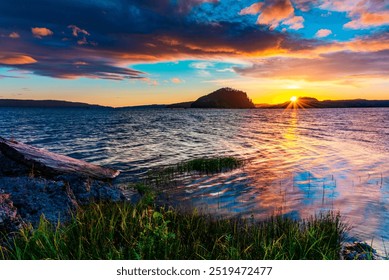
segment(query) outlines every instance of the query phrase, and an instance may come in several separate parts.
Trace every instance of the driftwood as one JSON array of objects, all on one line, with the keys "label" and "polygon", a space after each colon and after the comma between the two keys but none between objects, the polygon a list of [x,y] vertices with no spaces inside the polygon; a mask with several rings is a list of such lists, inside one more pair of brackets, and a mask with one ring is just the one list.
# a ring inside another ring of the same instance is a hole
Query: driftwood
[{"label": "driftwood", "polygon": [[112,179],[118,176],[120,172],[116,170],[111,169],[92,164],[66,156],[57,154],[22,143],[5,139],[0,137],[0,156],[1,153],[7,157],[28,167],[31,171],[46,174],[52,174],[56,175],[61,174],[73,174],[82,177],[88,177],[101,180]]}]

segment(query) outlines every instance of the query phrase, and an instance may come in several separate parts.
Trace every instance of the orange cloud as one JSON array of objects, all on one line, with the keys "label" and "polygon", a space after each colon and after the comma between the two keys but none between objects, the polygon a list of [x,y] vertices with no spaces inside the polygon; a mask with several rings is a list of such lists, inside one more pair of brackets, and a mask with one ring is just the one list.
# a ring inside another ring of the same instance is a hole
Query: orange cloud
[{"label": "orange cloud", "polygon": [[275,28],[284,20],[294,16],[294,9],[290,1],[291,0],[277,0],[273,1],[269,1],[265,2],[266,4],[262,6],[261,13],[258,18],[257,23],[261,24],[270,25],[270,27],[274,29]]},{"label": "orange cloud", "polygon": [[344,25],[345,28],[356,29],[360,29],[374,27],[389,24],[389,11],[382,11],[380,12],[371,13],[369,12],[364,12],[358,17],[349,22]]},{"label": "orange cloud", "polygon": [[248,67],[234,68],[236,72],[246,76],[262,78],[295,79],[309,81],[315,81],[359,79],[378,78],[387,79],[389,72],[389,64],[381,62],[387,58],[387,51],[361,53],[344,51],[327,54],[323,54],[317,57],[307,58],[298,58],[286,57],[282,58],[278,57],[274,58],[270,58],[254,61],[252,65]]},{"label": "orange cloud", "polygon": [[37,38],[41,38],[47,36],[53,35],[53,32],[49,29],[44,27],[40,28],[42,27],[34,27],[36,28],[31,28],[32,34]]},{"label": "orange cloud", "polygon": [[332,31],[328,29],[321,29],[317,31],[315,35],[315,37],[320,38],[326,37],[330,35],[331,33],[332,35]]},{"label": "orange cloud", "polygon": [[370,37],[368,36],[358,37],[352,41],[339,43],[335,43],[328,45],[319,47],[314,50],[315,53],[324,53],[344,51],[363,52],[375,52],[380,51],[389,50],[389,36],[384,34],[377,36]]},{"label": "orange cloud", "polygon": [[261,2],[257,3],[255,3],[248,7],[243,9],[239,12],[239,15],[254,15],[259,14],[263,5],[263,3]]},{"label": "orange cloud", "polygon": [[323,0],[319,7],[322,9],[337,11],[342,12],[346,12],[351,21],[345,24],[343,28],[356,29],[361,29],[380,26],[389,24],[389,13],[387,4],[387,0]]},{"label": "orange cloud", "polygon": [[255,3],[250,6],[243,9],[239,12],[239,15],[252,15],[259,14],[257,21],[258,24],[269,25],[272,30],[281,24],[288,25],[290,29],[298,30],[304,27],[303,25],[304,19],[302,16],[295,16],[293,6],[290,0],[266,0],[262,2]]},{"label": "orange cloud", "polygon": [[13,32],[9,34],[9,38],[16,39],[20,38],[20,36],[17,32]]},{"label": "orange cloud", "polygon": [[72,29],[72,32],[73,36],[77,37],[79,34],[80,33],[85,34],[83,35],[88,35],[89,37],[90,33],[89,32],[74,25],[69,25],[68,28]]},{"label": "orange cloud", "polygon": [[37,62],[35,59],[29,56],[25,55],[11,55],[7,56],[0,56],[0,64],[9,65],[17,65],[32,64]]},{"label": "orange cloud", "polygon": [[171,79],[172,83],[173,83],[177,84],[182,83],[182,80],[179,78],[176,77]]}]

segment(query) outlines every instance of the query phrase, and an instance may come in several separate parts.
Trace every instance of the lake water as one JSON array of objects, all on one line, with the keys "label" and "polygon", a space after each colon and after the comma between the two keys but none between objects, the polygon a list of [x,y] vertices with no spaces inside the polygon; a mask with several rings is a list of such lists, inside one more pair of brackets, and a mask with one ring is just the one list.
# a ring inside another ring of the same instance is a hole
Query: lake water
[{"label": "lake water", "polygon": [[0,135],[93,163],[112,167],[122,170],[121,182],[136,180],[150,168],[175,163],[192,158],[230,155],[247,159],[247,163],[243,168],[214,176],[197,176],[185,178],[184,182],[168,190],[169,195],[178,206],[193,207],[213,214],[226,216],[237,215],[262,219],[272,214],[284,214],[296,218],[305,218],[320,212],[330,210],[339,211],[344,220],[353,226],[351,234],[374,245],[382,252],[389,246],[389,108],[347,109],[273,110],[204,110],[196,109],[180,110],[158,109],[135,110],[87,109],[16,109],[0,108]]}]

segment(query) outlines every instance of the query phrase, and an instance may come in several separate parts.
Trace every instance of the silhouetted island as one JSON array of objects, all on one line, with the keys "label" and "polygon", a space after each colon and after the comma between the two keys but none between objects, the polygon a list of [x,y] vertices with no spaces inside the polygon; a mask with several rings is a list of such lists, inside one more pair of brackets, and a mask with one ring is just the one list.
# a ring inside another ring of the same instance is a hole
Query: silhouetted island
[{"label": "silhouetted island", "polygon": [[62,101],[56,100],[29,100],[7,99],[0,99],[0,107],[10,107],[33,108],[109,108],[109,107],[97,105],[93,105],[85,103],[77,102]]},{"label": "silhouetted island", "polygon": [[222,88],[215,91],[205,96],[201,97],[191,104],[191,108],[225,108],[238,109],[255,108],[255,106],[252,102],[248,97],[246,93],[242,91],[226,87],[227,88]]},{"label": "silhouetted island", "polygon": [[256,106],[257,108],[276,109],[295,108],[293,107],[302,108],[359,108],[382,107],[389,107],[389,100],[369,100],[363,99],[341,100],[328,100],[320,101],[315,98],[309,97],[301,97],[295,102],[295,106],[291,101],[278,104],[257,104]]}]

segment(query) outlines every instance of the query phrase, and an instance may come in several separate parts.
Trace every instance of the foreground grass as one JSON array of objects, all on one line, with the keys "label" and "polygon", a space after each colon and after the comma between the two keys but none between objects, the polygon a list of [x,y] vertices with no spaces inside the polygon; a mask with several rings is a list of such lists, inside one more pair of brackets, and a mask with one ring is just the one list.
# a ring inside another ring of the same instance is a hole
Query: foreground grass
[{"label": "foreground grass", "polygon": [[125,203],[94,204],[81,209],[70,222],[64,225],[53,225],[42,218],[38,227],[25,229],[4,248],[0,252],[0,258],[7,259],[60,259],[64,260],[97,259],[235,259],[338,259],[345,226],[341,222],[338,215],[331,213],[307,220],[301,221],[296,221],[286,218],[274,217],[265,222],[255,224],[253,220],[224,219],[220,220],[196,214],[183,214],[170,209],[152,207],[142,202],[136,205]]}]

